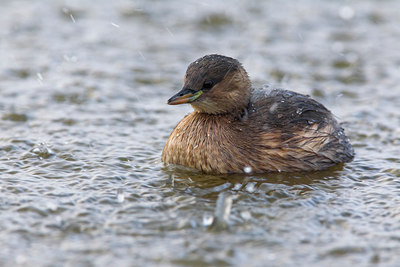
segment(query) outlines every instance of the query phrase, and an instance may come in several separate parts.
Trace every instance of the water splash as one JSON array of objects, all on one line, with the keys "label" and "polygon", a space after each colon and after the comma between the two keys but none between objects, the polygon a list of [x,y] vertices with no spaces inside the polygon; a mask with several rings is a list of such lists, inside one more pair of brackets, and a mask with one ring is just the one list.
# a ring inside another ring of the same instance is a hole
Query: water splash
[{"label": "water splash", "polygon": [[229,193],[223,192],[221,192],[218,196],[217,203],[216,201],[215,217],[215,221],[214,225],[217,227],[223,227],[227,226],[228,221],[232,206],[232,197]]},{"label": "water splash", "polygon": [[36,155],[43,159],[46,159],[51,157],[55,155],[55,152],[50,148],[49,148],[47,144],[44,143],[40,143],[34,147],[30,152],[31,152]]},{"label": "water splash", "polygon": [[256,183],[248,183],[245,188],[246,191],[250,193],[254,193],[256,189],[255,184]]}]

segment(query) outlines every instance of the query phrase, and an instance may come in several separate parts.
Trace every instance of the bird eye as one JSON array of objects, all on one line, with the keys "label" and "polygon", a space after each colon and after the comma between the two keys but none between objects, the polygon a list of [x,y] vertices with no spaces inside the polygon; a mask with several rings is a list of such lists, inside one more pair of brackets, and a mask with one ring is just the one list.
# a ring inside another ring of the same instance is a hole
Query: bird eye
[{"label": "bird eye", "polygon": [[203,89],[211,89],[214,85],[213,81],[210,80],[206,80],[203,85]]}]

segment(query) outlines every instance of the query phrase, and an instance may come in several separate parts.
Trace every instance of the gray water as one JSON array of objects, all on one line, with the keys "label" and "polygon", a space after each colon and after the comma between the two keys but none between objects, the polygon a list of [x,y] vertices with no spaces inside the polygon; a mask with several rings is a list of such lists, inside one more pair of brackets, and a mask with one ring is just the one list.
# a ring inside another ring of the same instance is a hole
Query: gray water
[{"label": "gray water", "polygon": [[[0,266],[171,266],[231,265],[236,266],[400,266],[400,20],[400,1],[244,1],[114,1],[18,1],[2,0],[0,11]],[[238,58],[244,65],[257,88],[268,83],[310,95],[328,107],[341,121],[355,148],[356,156],[353,162],[323,172],[279,174],[210,176],[179,168],[165,167],[160,160],[161,151],[171,130],[184,115],[191,111],[190,106],[168,106],[165,101],[181,88],[187,64],[208,53],[218,53]]]}]

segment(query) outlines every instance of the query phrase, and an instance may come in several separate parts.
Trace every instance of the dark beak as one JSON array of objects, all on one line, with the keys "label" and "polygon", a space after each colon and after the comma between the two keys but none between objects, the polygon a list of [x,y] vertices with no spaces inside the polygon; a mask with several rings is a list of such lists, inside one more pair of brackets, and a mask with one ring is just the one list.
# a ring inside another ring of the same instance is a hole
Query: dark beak
[{"label": "dark beak", "polygon": [[170,105],[177,105],[186,103],[190,103],[197,99],[202,93],[202,91],[201,90],[196,92],[196,91],[187,88],[183,88],[183,89],[169,99],[167,103]]}]

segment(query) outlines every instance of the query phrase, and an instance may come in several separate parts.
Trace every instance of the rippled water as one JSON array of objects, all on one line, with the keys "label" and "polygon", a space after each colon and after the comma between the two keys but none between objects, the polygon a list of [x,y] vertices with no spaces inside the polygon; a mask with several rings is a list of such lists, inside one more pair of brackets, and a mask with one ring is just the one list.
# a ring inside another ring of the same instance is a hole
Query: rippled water
[{"label": "rippled water", "polygon": [[[400,1],[290,1],[233,1],[229,2],[199,1],[4,1],[0,5],[0,266],[104,266],[185,265],[314,266],[373,265],[398,266],[400,259],[400,54]],[[258,87],[268,82],[311,95],[332,110],[343,123],[357,153],[354,162],[322,172],[280,174],[208,176],[178,168],[164,167],[160,160],[161,150],[171,130],[191,108],[166,106],[165,101],[181,87],[187,64],[207,53],[219,53],[239,58]]]}]

